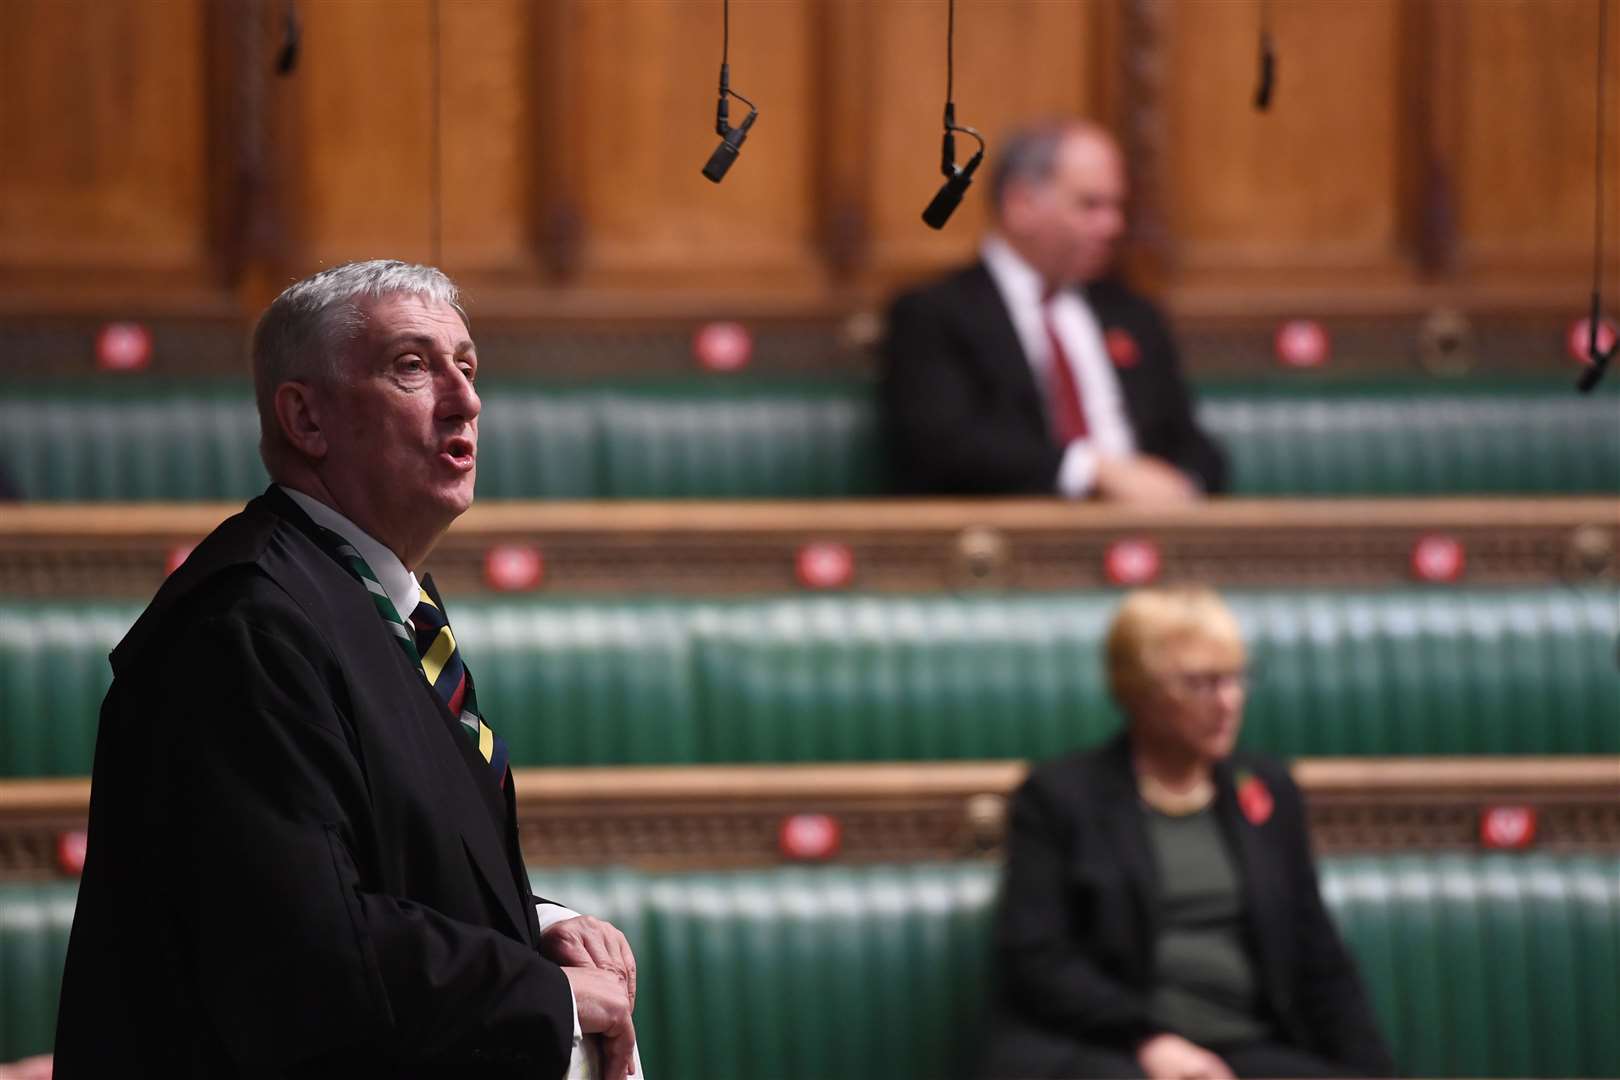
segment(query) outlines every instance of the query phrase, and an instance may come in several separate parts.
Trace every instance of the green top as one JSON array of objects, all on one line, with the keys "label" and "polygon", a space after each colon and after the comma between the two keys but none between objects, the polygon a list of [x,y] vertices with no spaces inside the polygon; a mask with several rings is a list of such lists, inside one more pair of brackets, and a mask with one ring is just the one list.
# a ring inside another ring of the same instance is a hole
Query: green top
[{"label": "green top", "polygon": [[1159,933],[1155,957],[1157,980],[1150,1006],[1156,1022],[1202,1046],[1259,1041],[1272,1033],[1262,1018],[1253,961],[1244,932],[1244,899],[1238,868],[1222,837],[1212,808],[1176,818],[1148,808],[1146,818],[1159,876]]}]

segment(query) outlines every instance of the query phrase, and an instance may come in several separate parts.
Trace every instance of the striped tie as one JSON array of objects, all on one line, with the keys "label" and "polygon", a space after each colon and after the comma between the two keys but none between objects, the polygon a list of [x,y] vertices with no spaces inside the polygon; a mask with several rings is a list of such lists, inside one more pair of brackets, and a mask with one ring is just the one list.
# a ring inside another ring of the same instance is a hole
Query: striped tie
[{"label": "striped tie", "polygon": [[415,667],[419,668],[459,723],[468,740],[494,771],[499,785],[504,787],[509,775],[506,743],[478,715],[472,677],[464,666],[446,617],[424,588],[419,590],[419,598],[409,623],[402,619],[377,577],[359,552],[337,533],[316,526],[341,563],[365,587],[383,621]]},{"label": "striped tie", "polygon": [[414,665],[421,666],[421,660],[413,633],[400,615],[375,574],[358,551],[337,533],[317,526],[319,531],[332,547],[340,562],[367,590],[380,616]]},{"label": "striped tie", "polygon": [[500,783],[504,786],[508,763],[506,743],[479,715],[473,681],[462,660],[453,633],[443,612],[425,589],[419,589],[418,603],[409,620],[415,630],[416,648],[420,654],[422,671],[452,715],[458,717],[466,734],[480,755],[493,769]]}]

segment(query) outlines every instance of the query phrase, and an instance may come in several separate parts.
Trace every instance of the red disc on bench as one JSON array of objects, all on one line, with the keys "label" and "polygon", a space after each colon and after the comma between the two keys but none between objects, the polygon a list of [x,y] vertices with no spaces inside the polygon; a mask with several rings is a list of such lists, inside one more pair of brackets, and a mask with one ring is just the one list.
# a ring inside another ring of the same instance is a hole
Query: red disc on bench
[{"label": "red disc on bench", "polygon": [[170,548],[166,554],[165,569],[165,574],[171,574],[181,566],[194,550],[194,545],[188,544],[180,544]]},{"label": "red disc on bench", "polygon": [[1420,580],[1439,583],[1455,582],[1461,577],[1466,567],[1466,551],[1460,541],[1448,535],[1431,533],[1421,536],[1413,546],[1410,558],[1411,572]]},{"label": "red disc on bench", "polygon": [[484,562],[484,576],[490,586],[499,591],[525,591],[539,587],[544,575],[544,563],[540,548],[531,545],[506,544],[494,546],[487,551]]},{"label": "red disc on bench", "polygon": [[87,833],[82,830],[72,830],[59,834],[57,840],[56,851],[58,866],[64,873],[76,876],[82,873],[85,861],[87,846]]},{"label": "red disc on bench", "polygon": [[796,556],[796,574],[803,587],[814,589],[831,589],[842,588],[850,584],[854,570],[854,556],[848,545],[834,542],[813,542],[802,545]]},{"label": "red disc on bench", "polygon": [[1488,806],[1481,814],[1480,825],[1480,840],[1485,847],[1496,849],[1521,849],[1531,846],[1535,839],[1537,828],[1537,815],[1534,807],[1523,805]]},{"label": "red disc on bench", "polygon": [[753,346],[752,336],[741,323],[728,321],[708,323],[698,329],[692,340],[693,353],[700,365],[709,371],[720,372],[735,371],[747,366],[751,359]]},{"label": "red disc on bench", "polygon": [[841,845],[841,827],[838,821],[829,815],[818,813],[801,813],[788,816],[781,824],[778,839],[779,849],[786,858],[803,861],[828,859],[837,853]]},{"label": "red disc on bench", "polygon": [[1331,355],[1331,339],[1326,329],[1316,320],[1298,319],[1284,323],[1277,331],[1274,340],[1274,347],[1278,360],[1286,366],[1297,368],[1315,368],[1327,363]]},{"label": "red disc on bench", "polygon": [[[1584,365],[1592,363],[1589,351],[1591,321],[1589,317],[1582,317],[1572,322],[1567,333],[1566,346],[1571,357],[1577,362]],[[1607,352],[1615,347],[1617,335],[1616,322],[1611,318],[1603,317],[1599,325],[1597,347],[1600,352]]]},{"label": "red disc on bench", "polygon": [[1162,558],[1158,545],[1151,540],[1136,538],[1120,539],[1109,545],[1104,555],[1104,568],[1107,579],[1113,584],[1123,586],[1145,585],[1157,579],[1162,567]]},{"label": "red disc on bench", "polygon": [[105,371],[138,371],[146,369],[150,364],[153,341],[151,333],[145,326],[137,322],[126,321],[109,323],[103,326],[97,335],[95,345],[97,367]]}]

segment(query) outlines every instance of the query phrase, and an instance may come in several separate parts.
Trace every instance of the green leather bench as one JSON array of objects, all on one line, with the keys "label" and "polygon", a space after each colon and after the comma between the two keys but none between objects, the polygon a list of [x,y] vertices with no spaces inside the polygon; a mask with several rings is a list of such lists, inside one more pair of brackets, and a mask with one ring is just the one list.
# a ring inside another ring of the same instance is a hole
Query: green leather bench
[{"label": "green leather bench", "polygon": [[[536,891],[619,924],[637,951],[639,974],[638,1034],[649,1073],[668,1078],[807,1080],[967,1076],[974,1058],[988,963],[988,925],[996,884],[993,865],[965,864],[807,868],[654,876],[624,870],[537,872]],[[1620,856],[1458,854],[1332,857],[1322,863],[1324,893],[1359,961],[1403,1076],[1620,1076]],[[0,885],[0,1061],[50,1049],[74,885]]]},{"label": "green leather bench", "polygon": [[[1042,758],[1104,737],[1119,723],[1107,700],[1098,646],[1119,596],[1107,593],[959,597],[819,596],[740,601],[469,600],[451,605],[456,632],[479,679],[480,700],[519,765],[570,765],[1017,758]],[[1232,601],[1250,636],[1257,674],[1243,739],[1248,746],[1287,756],[1620,753],[1620,685],[1614,651],[1620,620],[1612,591],[1602,589],[1512,590],[1418,588],[1367,593],[1295,590],[1232,593]],[[105,657],[140,609],[132,603],[0,603],[0,776],[81,775],[89,772],[99,701],[110,678]]]},{"label": "green leather bench", "polygon": [[[849,497],[885,491],[882,443],[870,383],[859,379],[771,379],[734,375],[570,385],[486,382],[479,494],[486,499]],[[1564,380],[1347,380],[1303,377],[1208,385],[1200,389],[1203,419],[1232,455],[1235,494],[1251,496],[1562,493],[1620,493],[1620,390],[1580,398]],[[0,457],[26,494],[40,500],[241,500],[258,492],[267,481],[256,454],[257,421],[246,384],[115,380],[0,384]]]},{"label": "green leather bench", "polygon": [[[691,379],[596,385],[490,384],[484,389],[479,484],[481,497],[511,499],[842,497],[880,494],[884,488],[876,427],[865,387],[844,382]],[[0,457],[23,492],[33,499],[58,501],[153,500],[244,500],[261,491],[268,480],[257,455],[258,421],[247,384],[184,382],[0,384]]]}]

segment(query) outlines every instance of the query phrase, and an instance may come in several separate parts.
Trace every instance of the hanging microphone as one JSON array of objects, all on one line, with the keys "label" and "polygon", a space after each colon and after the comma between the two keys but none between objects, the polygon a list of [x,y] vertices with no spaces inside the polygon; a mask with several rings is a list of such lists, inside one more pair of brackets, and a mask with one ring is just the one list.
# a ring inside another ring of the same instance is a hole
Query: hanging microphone
[{"label": "hanging microphone", "polygon": [[982,148],[978,150],[963,169],[953,171],[922,214],[923,221],[929,226],[937,230],[942,228],[961,201],[965,192],[971,184],[973,175],[983,158],[985,152]]},{"label": "hanging microphone", "polygon": [[1595,290],[1591,297],[1587,348],[1589,364],[1582,373],[1577,383],[1579,393],[1590,393],[1602,378],[1610,362],[1620,350],[1620,340],[1614,341],[1606,352],[1600,348],[1601,330],[1605,324],[1602,315],[1600,294]]},{"label": "hanging microphone", "polygon": [[[702,170],[703,177],[718,185],[738,156],[740,149],[759,112],[752,102],[738,93],[732,91],[729,84],[729,0],[723,0],[723,36],[722,59],[719,76],[715,127],[722,140]],[[749,113],[740,125],[733,127],[729,124],[729,100],[733,96],[749,108]]]},{"label": "hanging microphone", "polygon": [[291,74],[297,65],[301,42],[301,28],[295,0],[287,0],[283,23],[283,36],[275,67],[277,74],[283,76]]},{"label": "hanging microphone", "polygon": [[757,117],[757,110],[751,109],[741,124],[734,128],[728,127],[723,133],[723,140],[711,155],[702,171],[703,176],[713,182],[718,184],[738,157],[740,148]]},{"label": "hanging microphone", "polygon": [[1603,213],[1604,169],[1605,58],[1607,35],[1608,0],[1599,0],[1598,33],[1596,39],[1594,213],[1592,283],[1591,291],[1587,351],[1590,364],[1582,373],[1577,383],[1579,393],[1590,393],[1602,378],[1608,365],[1620,349],[1620,332],[1606,351],[1601,349],[1601,330],[1604,325],[1602,305],[1605,230]]},{"label": "hanging microphone", "polygon": [[1270,0],[1260,0],[1260,23],[1257,82],[1253,102],[1254,109],[1259,112],[1267,112],[1271,103],[1275,81],[1276,59],[1271,30]]},{"label": "hanging microphone", "polygon": [[1253,105],[1256,110],[1262,112],[1268,111],[1271,102],[1275,78],[1275,54],[1269,33],[1262,33],[1260,46],[1258,78]]},{"label": "hanging microphone", "polygon": [[[953,95],[954,14],[955,0],[950,0],[948,7],[946,99],[943,112],[943,129],[940,170],[947,180],[922,213],[922,221],[934,230],[942,229],[960,202],[984,156],[986,145],[981,135],[974,129],[956,124]],[[954,135],[957,131],[966,134],[977,140],[978,149],[964,168],[957,169]]]}]

